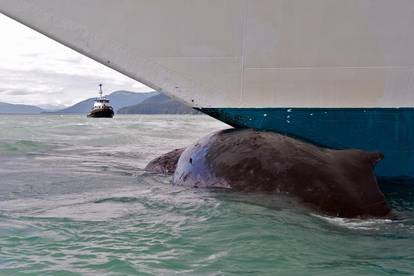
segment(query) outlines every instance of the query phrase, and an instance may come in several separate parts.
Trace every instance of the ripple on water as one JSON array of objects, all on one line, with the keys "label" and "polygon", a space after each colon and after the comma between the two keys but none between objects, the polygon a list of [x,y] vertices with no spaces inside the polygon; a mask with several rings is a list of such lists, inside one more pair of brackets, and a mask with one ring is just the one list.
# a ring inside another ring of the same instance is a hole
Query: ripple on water
[{"label": "ripple on water", "polygon": [[[235,195],[169,186],[166,178],[163,183],[145,184],[119,191],[111,191],[95,194],[84,194],[81,200],[76,201],[75,197],[63,197],[47,204],[42,200],[28,201],[25,209],[0,228],[11,229],[11,225],[20,225],[13,230],[14,235],[0,231],[1,254],[7,260],[14,260],[19,256],[26,256],[19,261],[19,270],[36,266],[35,271],[75,271],[92,274],[97,271],[108,273],[188,274],[239,273],[248,271],[252,273],[289,273],[346,271],[356,273],[369,272],[373,275],[385,274],[393,267],[400,267],[394,271],[398,274],[413,268],[409,263],[411,256],[408,249],[389,249],[386,255],[383,250],[389,246],[406,244],[407,240],[402,243],[394,242],[382,232],[382,225],[394,225],[390,220],[370,220],[366,221],[350,220],[310,216],[289,206],[285,209],[279,205],[277,209],[255,202],[243,202],[243,195]],[[398,252],[400,266],[389,257]],[[336,229],[326,228],[325,222],[335,225]],[[155,180],[148,176],[146,180],[150,182]],[[368,229],[376,231],[366,235]]]},{"label": "ripple on water", "polygon": [[29,153],[38,153],[43,152],[50,148],[50,145],[44,144],[46,143],[30,140],[20,140],[16,141],[0,141],[0,155],[20,154]]}]

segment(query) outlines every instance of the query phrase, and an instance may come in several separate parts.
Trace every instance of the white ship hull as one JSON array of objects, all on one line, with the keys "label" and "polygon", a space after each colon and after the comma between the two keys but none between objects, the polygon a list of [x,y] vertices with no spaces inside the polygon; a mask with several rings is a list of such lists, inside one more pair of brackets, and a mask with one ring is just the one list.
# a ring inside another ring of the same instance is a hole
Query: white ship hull
[{"label": "white ship hull", "polygon": [[326,146],[337,147],[356,147],[384,151],[386,158],[378,168],[378,174],[390,176],[414,175],[414,32],[414,1],[408,0],[190,0],[0,0],[0,11],[9,16],[86,55],[158,90],[168,94],[234,126],[259,128],[288,133]]}]

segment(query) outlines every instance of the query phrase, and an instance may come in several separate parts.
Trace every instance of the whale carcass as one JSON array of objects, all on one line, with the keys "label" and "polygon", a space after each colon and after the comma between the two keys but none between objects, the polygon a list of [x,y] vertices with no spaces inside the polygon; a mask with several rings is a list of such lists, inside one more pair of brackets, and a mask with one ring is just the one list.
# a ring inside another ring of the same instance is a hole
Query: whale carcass
[{"label": "whale carcass", "polygon": [[[381,217],[389,215],[390,210],[380,189],[373,171],[375,166],[384,156],[380,153],[374,153],[357,150],[339,150],[325,149],[294,138],[271,132],[265,132],[246,129],[230,129],[213,133],[203,138],[183,151],[178,160],[172,181],[176,185],[196,187],[210,187],[230,189],[238,191],[274,193],[292,196],[305,205],[315,210],[328,215],[343,217]],[[179,152],[172,155],[176,161]]]}]

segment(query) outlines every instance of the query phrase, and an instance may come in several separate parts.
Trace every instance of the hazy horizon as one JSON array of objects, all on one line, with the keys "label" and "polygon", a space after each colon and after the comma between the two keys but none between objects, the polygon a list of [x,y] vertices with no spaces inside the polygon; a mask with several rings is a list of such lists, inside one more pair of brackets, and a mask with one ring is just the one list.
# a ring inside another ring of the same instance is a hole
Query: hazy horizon
[{"label": "hazy horizon", "polygon": [[69,106],[78,102],[97,95],[99,82],[104,84],[104,93],[108,94],[118,90],[126,90],[136,92],[148,92],[154,90],[62,45],[31,29],[5,16],[0,14],[0,31],[5,38],[0,45],[0,102],[40,106]]}]

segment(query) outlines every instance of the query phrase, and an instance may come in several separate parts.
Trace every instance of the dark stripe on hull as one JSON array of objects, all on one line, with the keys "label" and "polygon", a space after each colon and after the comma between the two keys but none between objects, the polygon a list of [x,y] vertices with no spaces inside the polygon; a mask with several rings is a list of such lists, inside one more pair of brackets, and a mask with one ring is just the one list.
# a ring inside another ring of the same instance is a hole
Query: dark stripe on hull
[{"label": "dark stripe on hull", "polygon": [[105,110],[94,111],[90,111],[92,112],[88,114],[88,117],[99,118],[112,118],[114,115],[114,113],[112,109],[103,109]]},{"label": "dark stripe on hull", "polygon": [[277,132],[300,138],[325,147],[340,149],[351,148],[362,149],[370,151],[382,151],[385,155],[385,159],[379,163],[376,169],[376,175],[381,176],[395,177],[403,176],[414,177],[414,108],[374,108],[370,109],[350,108],[222,108],[200,108],[202,112],[237,128],[251,128]]}]

